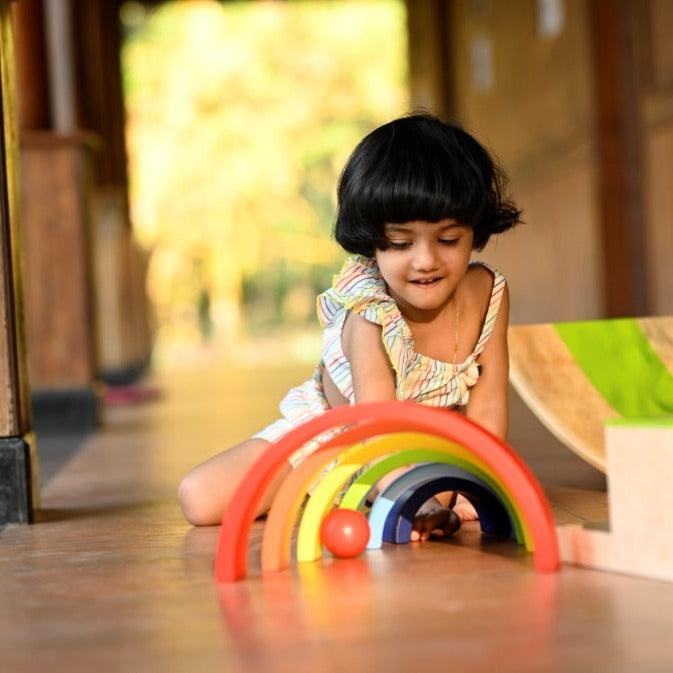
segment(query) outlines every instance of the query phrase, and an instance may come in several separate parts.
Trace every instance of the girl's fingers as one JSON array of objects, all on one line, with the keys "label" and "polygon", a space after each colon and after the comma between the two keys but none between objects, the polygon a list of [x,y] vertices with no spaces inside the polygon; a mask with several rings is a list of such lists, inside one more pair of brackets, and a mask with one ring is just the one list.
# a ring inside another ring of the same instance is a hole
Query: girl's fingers
[{"label": "girl's fingers", "polygon": [[[417,517],[414,521],[413,529],[411,539],[415,542],[418,538],[422,541],[429,539],[432,532],[443,525],[443,516],[435,514],[431,516],[423,516]],[[418,535],[414,535],[415,531]]]},{"label": "girl's fingers", "polygon": [[443,527],[443,535],[447,536],[447,537],[452,535],[460,529],[461,525],[461,520],[459,516],[451,509],[449,515],[445,521]]},{"label": "girl's fingers", "polygon": [[431,517],[422,515],[415,517],[413,525],[413,529],[410,537],[411,541],[421,541],[426,540],[429,535],[429,528]]},{"label": "girl's fingers", "polygon": [[411,541],[426,541],[433,535],[437,537],[447,537],[454,534],[460,527],[462,521],[457,514],[451,510],[444,510],[443,512],[430,515],[422,515],[415,518],[411,535]]}]

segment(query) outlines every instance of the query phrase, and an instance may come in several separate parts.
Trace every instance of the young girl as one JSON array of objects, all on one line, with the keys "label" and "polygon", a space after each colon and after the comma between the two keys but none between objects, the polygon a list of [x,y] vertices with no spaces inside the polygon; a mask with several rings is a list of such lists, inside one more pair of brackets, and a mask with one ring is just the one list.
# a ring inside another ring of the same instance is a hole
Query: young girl
[{"label": "young girl", "polygon": [[[186,519],[195,525],[217,524],[245,472],[267,447],[294,427],[337,405],[380,400],[397,399],[459,410],[500,438],[506,437],[508,418],[508,352],[507,348],[508,294],[504,276],[480,263],[470,263],[471,251],[483,249],[492,234],[502,233],[519,222],[520,211],[502,195],[504,178],[486,150],[461,128],[425,114],[416,114],[387,123],[364,138],[350,156],[339,181],[335,238],[351,254],[334,280],[333,287],[318,298],[319,318],[324,327],[322,356],[311,379],[289,392],[280,404],[281,418],[253,437],[195,467],[180,483],[179,498]],[[433,530],[449,534],[459,528],[460,520],[477,517],[468,500],[442,493],[418,512],[411,539],[427,539]],[[266,512],[284,476],[317,447],[314,442],[295,453],[269,490],[258,514]]]}]

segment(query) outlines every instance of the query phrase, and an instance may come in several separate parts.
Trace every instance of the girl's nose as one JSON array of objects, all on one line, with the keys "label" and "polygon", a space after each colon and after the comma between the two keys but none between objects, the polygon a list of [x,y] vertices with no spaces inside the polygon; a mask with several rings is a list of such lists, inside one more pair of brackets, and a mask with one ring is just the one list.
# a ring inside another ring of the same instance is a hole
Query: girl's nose
[{"label": "girl's nose", "polygon": [[420,271],[428,271],[435,270],[438,266],[438,258],[437,251],[434,245],[431,243],[418,242],[414,247],[414,254],[412,263],[415,270]]}]

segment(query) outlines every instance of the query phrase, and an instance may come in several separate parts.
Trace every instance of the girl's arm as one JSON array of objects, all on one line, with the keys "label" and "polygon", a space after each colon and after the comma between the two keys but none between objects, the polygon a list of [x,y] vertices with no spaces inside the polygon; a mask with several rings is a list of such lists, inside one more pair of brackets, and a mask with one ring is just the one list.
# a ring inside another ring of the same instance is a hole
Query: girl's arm
[{"label": "girl's arm", "polygon": [[394,373],[381,339],[381,326],[370,322],[360,315],[349,313],[345,322],[342,333],[342,349],[350,364],[355,399],[357,403],[377,401],[396,400],[396,395]]},{"label": "girl's arm", "polygon": [[[350,363],[356,403],[397,399],[394,372],[381,340],[381,327],[368,321],[357,314],[348,314],[342,334],[342,348]],[[456,527],[457,516],[440,505],[445,502],[436,496],[438,501],[436,505],[420,509],[415,519],[411,537],[412,541],[427,540],[434,529],[450,526],[453,532]],[[410,468],[401,467],[390,472],[379,480],[375,488],[377,493],[383,491],[391,482]],[[450,499],[451,493],[438,495]]]},{"label": "girl's arm", "polygon": [[[394,371],[381,339],[381,326],[370,322],[358,314],[348,313],[342,333],[342,349],[350,364],[355,398],[356,403],[392,400],[396,400],[396,392]],[[385,488],[397,477],[409,468],[399,468],[387,474],[377,485],[377,492]]]},{"label": "girl's arm", "polygon": [[472,390],[466,409],[466,416],[478,423],[502,440],[506,439],[508,427],[508,385],[509,363],[507,336],[507,331],[509,316],[509,292],[506,284],[502,297],[493,333],[479,359],[481,370],[480,378]]}]

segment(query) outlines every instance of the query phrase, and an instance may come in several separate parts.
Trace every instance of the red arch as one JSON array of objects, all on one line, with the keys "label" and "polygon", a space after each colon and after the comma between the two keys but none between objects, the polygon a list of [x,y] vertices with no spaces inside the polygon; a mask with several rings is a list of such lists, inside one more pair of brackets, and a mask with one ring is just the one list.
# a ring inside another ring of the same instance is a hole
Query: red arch
[{"label": "red arch", "polygon": [[217,582],[229,582],[246,577],[249,533],[261,500],[274,477],[291,454],[305,443],[325,431],[337,426],[361,424],[322,446],[318,450],[334,445],[351,443],[374,435],[397,431],[413,431],[426,432],[452,440],[466,447],[490,466],[515,499],[530,530],[535,548],[534,561],[537,571],[556,571],[559,566],[559,551],[551,510],[536,478],[513,450],[486,430],[458,413],[408,402],[388,401],[337,407],[294,429],[274,444],[253,464],[234,495],[222,521],[215,561],[215,571]]}]

